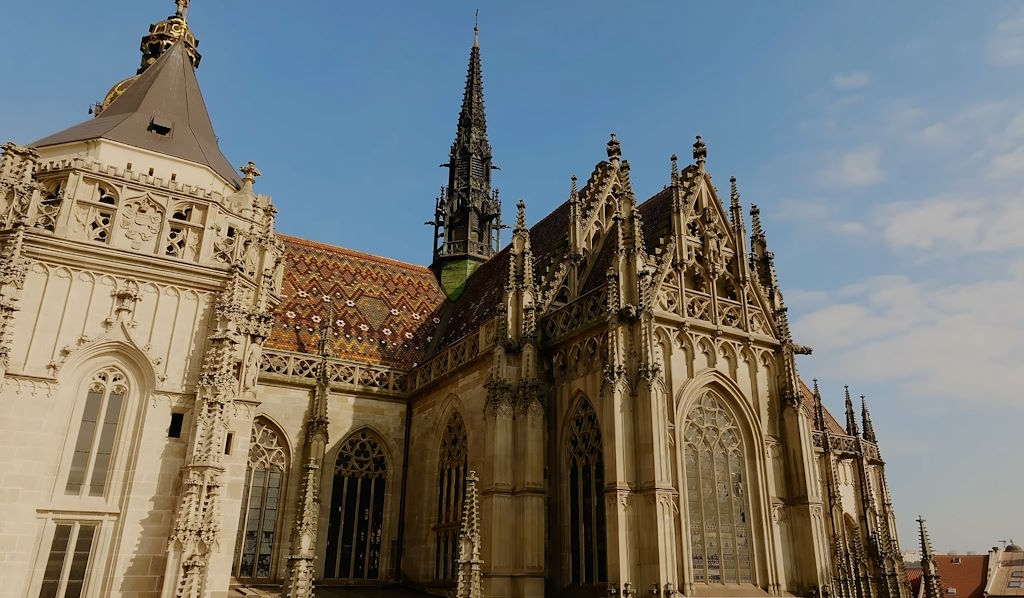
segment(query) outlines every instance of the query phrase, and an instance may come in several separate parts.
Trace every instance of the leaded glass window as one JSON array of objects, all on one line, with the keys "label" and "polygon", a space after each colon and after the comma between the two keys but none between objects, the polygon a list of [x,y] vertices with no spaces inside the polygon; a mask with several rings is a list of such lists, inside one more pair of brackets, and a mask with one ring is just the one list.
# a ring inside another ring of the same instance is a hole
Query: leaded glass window
[{"label": "leaded glass window", "polygon": [[435,532],[435,580],[453,581],[455,577],[461,516],[467,470],[467,437],[463,418],[455,412],[449,419],[441,440],[439,466],[437,509]]},{"label": "leaded glass window", "polygon": [[352,435],[343,442],[336,461],[331,501],[325,563],[325,579],[378,579],[380,570],[384,503],[388,470],[386,457],[379,442],[369,431],[363,430]]},{"label": "leaded glass window", "polygon": [[588,400],[582,399],[571,419],[567,437],[567,447],[569,499],[570,580],[573,585],[589,584],[607,581],[603,448],[600,428],[596,411]]},{"label": "leaded glass window", "polygon": [[56,524],[50,549],[45,565],[39,598],[78,598],[83,596],[84,586],[97,529],[96,523],[61,522]]},{"label": "leaded glass window", "polygon": [[238,579],[267,580],[271,578],[277,528],[281,505],[287,461],[284,443],[279,432],[266,419],[257,417],[253,422],[236,547],[235,574]]},{"label": "leaded glass window", "polygon": [[724,408],[721,399],[715,392],[707,390],[688,415],[684,430],[687,503],[694,583],[752,583],[752,554],[743,442],[734,417]]},{"label": "leaded glass window", "polygon": [[96,373],[89,382],[65,490],[66,494],[99,497],[104,495],[110,472],[113,452],[121,410],[129,391],[124,374],[114,368],[107,368]]}]

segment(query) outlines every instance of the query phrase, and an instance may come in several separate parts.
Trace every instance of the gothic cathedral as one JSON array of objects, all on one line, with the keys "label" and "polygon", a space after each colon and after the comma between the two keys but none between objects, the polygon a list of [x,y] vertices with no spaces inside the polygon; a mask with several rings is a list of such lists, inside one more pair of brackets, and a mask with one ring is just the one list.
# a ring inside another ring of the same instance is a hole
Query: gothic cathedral
[{"label": "gothic cathedral", "polygon": [[221,152],[195,75],[202,56],[187,22],[188,0],[178,0],[175,14],[149,27],[138,73],[114,85],[89,120],[26,145],[4,144],[0,177],[0,598],[224,597],[249,587],[291,598],[332,595],[338,585],[471,597],[610,596],[803,596],[849,598],[909,598],[883,464],[866,405],[858,417],[847,392],[845,425],[836,421],[797,373],[795,356],[811,351],[790,338],[787,311],[757,207],[751,205],[749,234],[735,178],[725,198],[712,183],[704,140],[697,136],[689,165],[672,158],[665,189],[643,202],[635,197],[620,143],[613,134],[586,182],[570,179],[565,202],[530,228],[520,201],[507,246],[487,135],[479,42],[474,38],[455,138],[448,160],[449,179],[434,207],[431,266],[423,267],[275,232],[275,203],[255,190],[259,169],[251,162],[236,170]]}]

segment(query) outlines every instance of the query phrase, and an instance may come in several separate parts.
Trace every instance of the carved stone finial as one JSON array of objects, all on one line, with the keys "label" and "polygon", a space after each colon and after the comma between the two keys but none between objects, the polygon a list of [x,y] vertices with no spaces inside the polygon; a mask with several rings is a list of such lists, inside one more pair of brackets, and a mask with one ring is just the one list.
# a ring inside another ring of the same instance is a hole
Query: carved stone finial
[{"label": "carved stone finial", "polygon": [[247,165],[240,167],[239,170],[243,175],[243,183],[249,183],[250,185],[255,182],[255,178],[262,175],[261,171],[256,166],[254,162],[249,161]]},{"label": "carved stone finial", "polygon": [[858,436],[860,432],[859,431],[858,426],[854,412],[853,405],[849,390],[849,385],[844,386],[845,392],[846,424],[846,431],[849,436]]},{"label": "carved stone finial", "polygon": [[752,237],[757,238],[759,237],[763,239],[765,235],[760,219],[760,212],[759,208],[756,204],[752,204],[749,212],[752,219],[752,226],[751,233]]},{"label": "carved stone finial", "polygon": [[571,186],[570,199],[574,200],[578,199],[578,180],[575,174],[571,176]]},{"label": "carved stone finial", "polygon": [[697,135],[695,143],[693,145],[693,157],[699,169],[703,171],[707,156],[707,147],[700,135]]},{"label": "carved stone finial", "polygon": [[864,395],[861,395],[862,409],[862,415],[863,437],[866,440],[872,442],[877,442],[877,438],[874,430],[869,411],[866,404],[866,399]]},{"label": "carved stone finial", "polygon": [[673,153],[670,158],[671,168],[671,181],[673,185],[677,184],[679,179],[678,163],[678,159],[677,154]]},{"label": "carved stone finial", "polygon": [[738,191],[737,180],[736,176],[730,176],[730,195],[731,205],[735,207],[740,207],[740,195]]},{"label": "carved stone finial", "polygon": [[606,145],[606,151],[610,161],[617,164],[621,156],[621,145],[614,132],[610,134],[610,138]]},{"label": "carved stone finial", "polygon": [[482,567],[483,561],[480,556],[481,542],[479,511],[479,499],[476,485],[479,480],[475,472],[471,470],[466,477],[462,519],[460,528],[457,582],[455,597],[460,598],[483,598],[482,575]]},{"label": "carved stone finial", "polygon": [[176,16],[180,17],[184,19],[187,18],[187,13],[189,4],[189,0],[175,0],[176,4]]},{"label": "carved stone finial", "polygon": [[516,223],[514,231],[518,232],[527,230],[526,221],[526,205],[523,199],[520,199],[517,203],[517,214]]},{"label": "carved stone finial", "polygon": [[941,598],[943,595],[941,581],[934,553],[927,530],[925,526],[925,519],[920,516],[916,519],[919,525],[919,536],[921,551],[921,561],[922,577],[921,594],[922,598]]}]

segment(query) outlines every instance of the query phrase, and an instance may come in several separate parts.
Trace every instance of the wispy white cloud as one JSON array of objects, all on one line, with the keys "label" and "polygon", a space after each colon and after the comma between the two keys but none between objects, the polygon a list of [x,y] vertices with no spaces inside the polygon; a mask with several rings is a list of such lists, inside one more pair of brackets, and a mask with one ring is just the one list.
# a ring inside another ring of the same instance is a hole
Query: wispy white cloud
[{"label": "wispy white cloud", "polygon": [[904,276],[876,276],[834,292],[817,308],[794,322],[794,334],[816,348],[815,368],[825,375],[893,385],[899,392],[920,399],[937,399],[966,404],[986,403],[1007,406],[1019,405],[1019,390],[1024,384],[1024,363],[1018,357],[1024,350],[1024,310],[1016,309],[1024,283],[1024,261],[1017,261],[999,278],[962,283],[941,283],[931,276],[918,281]]},{"label": "wispy white cloud", "polygon": [[1003,196],[984,198],[963,194],[949,194],[915,201],[901,201],[878,206],[871,215],[877,228],[883,232],[885,242],[892,250],[912,249],[932,251],[943,255],[996,252],[1024,248],[1024,198],[1016,196]]},{"label": "wispy white cloud", "polygon": [[860,71],[856,71],[848,73],[833,75],[832,82],[836,88],[845,90],[850,89],[854,89],[866,86],[870,83],[871,79],[870,75],[866,72]]},{"label": "wispy white cloud", "polygon": [[1024,11],[999,23],[989,39],[987,46],[987,57],[991,63],[1002,66],[1008,66],[1024,64]]},{"label": "wispy white cloud", "polygon": [[823,182],[844,187],[856,187],[874,184],[885,180],[885,175],[880,164],[882,152],[880,146],[866,145],[849,150],[835,159],[832,163],[827,165],[822,174]]},{"label": "wispy white cloud", "polygon": [[815,199],[798,200],[794,199],[787,199],[780,202],[778,206],[773,212],[774,217],[791,222],[812,224],[829,232],[851,237],[867,233],[867,228],[864,223],[845,219],[839,216],[839,212],[834,204],[825,200]]}]

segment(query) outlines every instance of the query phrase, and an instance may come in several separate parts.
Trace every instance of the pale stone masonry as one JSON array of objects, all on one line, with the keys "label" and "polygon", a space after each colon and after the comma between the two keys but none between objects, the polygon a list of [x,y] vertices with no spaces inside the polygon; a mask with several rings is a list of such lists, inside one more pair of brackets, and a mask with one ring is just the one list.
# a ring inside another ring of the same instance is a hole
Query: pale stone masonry
[{"label": "pale stone masonry", "polygon": [[796,372],[796,355],[811,352],[792,338],[775,264],[756,206],[751,206],[749,236],[735,178],[724,198],[711,180],[706,142],[697,136],[690,165],[671,158],[665,189],[643,202],[635,197],[622,145],[613,134],[585,183],[571,177],[564,203],[531,227],[520,201],[509,245],[501,245],[501,201],[492,184],[492,149],[487,139],[480,43],[474,36],[456,136],[449,153],[449,184],[423,211],[434,215],[430,268],[279,234],[274,201],[256,191],[259,169],[251,162],[235,171],[220,150],[195,77],[201,54],[187,21],[188,0],[178,0],[174,14],[150,27],[138,72],[113,86],[88,121],[28,144],[5,144],[0,168],[0,598],[92,596],[133,598],[224,597],[243,585],[301,598],[328,586],[402,586],[439,595],[506,597],[630,595],[909,597],[884,466],[865,402],[858,418],[848,393],[844,428]]}]

